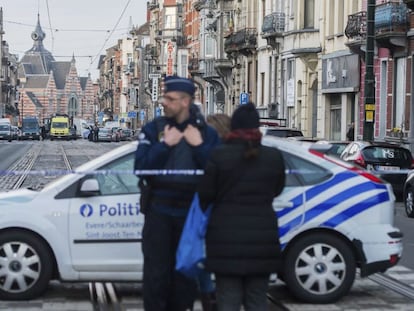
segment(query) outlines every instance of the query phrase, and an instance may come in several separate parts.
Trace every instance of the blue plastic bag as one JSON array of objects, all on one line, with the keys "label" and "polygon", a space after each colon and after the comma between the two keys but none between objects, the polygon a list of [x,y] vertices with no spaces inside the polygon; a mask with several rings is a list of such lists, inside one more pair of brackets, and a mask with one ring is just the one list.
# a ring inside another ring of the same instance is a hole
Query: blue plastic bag
[{"label": "blue plastic bag", "polygon": [[190,278],[196,278],[204,267],[204,263],[206,255],[205,250],[205,238],[209,217],[213,206],[209,206],[205,213],[201,208],[198,193],[195,193],[186,219],[176,253],[176,264],[175,269]]}]

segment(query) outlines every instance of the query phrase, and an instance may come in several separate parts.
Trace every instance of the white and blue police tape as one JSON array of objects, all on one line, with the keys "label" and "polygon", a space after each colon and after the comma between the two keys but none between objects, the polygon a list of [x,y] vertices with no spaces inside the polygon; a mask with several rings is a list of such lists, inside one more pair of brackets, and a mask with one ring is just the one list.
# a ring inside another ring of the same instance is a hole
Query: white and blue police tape
[{"label": "white and blue police tape", "polygon": [[163,169],[161,170],[94,170],[90,171],[78,170],[32,170],[28,171],[22,170],[0,170],[0,176],[12,176],[27,175],[50,176],[59,176],[72,174],[89,175],[138,175],[142,176],[147,175],[203,175],[205,171],[200,169],[194,170],[175,170]]}]

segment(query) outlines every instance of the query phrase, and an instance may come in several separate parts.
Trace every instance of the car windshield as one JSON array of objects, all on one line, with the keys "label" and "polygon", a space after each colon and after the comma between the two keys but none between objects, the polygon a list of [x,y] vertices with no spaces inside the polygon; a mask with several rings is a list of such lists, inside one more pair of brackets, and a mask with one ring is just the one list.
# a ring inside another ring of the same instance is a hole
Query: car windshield
[{"label": "car windshield", "polygon": [[411,164],[411,159],[410,152],[404,148],[394,147],[387,147],[376,146],[372,147],[366,148],[362,150],[362,154],[367,161],[375,161],[395,163],[406,162]]},{"label": "car windshield", "polygon": [[9,126],[7,125],[0,125],[0,129],[1,131],[5,131],[9,130]]},{"label": "car windshield", "polygon": [[52,125],[53,128],[64,128],[68,127],[68,124],[65,122],[53,122]]}]

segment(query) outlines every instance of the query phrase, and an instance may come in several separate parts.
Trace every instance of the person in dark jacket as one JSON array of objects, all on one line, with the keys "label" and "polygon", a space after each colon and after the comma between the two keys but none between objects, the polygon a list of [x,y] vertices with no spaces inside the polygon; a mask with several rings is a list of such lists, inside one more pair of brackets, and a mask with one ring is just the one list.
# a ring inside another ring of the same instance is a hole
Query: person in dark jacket
[{"label": "person in dark jacket", "polygon": [[[176,251],[186,217],[200,177],[194,174],[170,174],[168,175],[156,175],[146,178],[151,187],[150,203],[145,213],[145,221],[142,234],[142,249],[144,257],[143,296],[145,311],[177,311],[192,310],[197,291],[197,285],[195,281],[186,277],[175,270]],[[163,108],[165,116],[157,118],[144,126],[138,137],[139,142],[136,152],[135,170],[183,170],[192,171],[204,168],[211,150],[220,142],[217,132],[211,127],[207,125],[197,106],[192,103],[195,90],[194,84],[191,80],[175,76],[165,77],[164,84]]]},{"label": "person in dark jacket", "polygon": [[[255,107],[251,102],[239,107],[232,116],[231,123],[231,132],[227,135],[224,143],[213,150],[198,188],[200,199],[204,208],[212,202],[213,208],[207,229],[206,240],[206,269],[215,273],[217,302],[219,311],[228,311],[239,310],[243,304],[245,311],[253,311],[267,310],[267,299],[266,295],[270,274],[277,271],[282,267],[281,252],[278,234],[278,221],[272,206],[273,199],[281,193],[284,188],[285,180],[285,166],[281,152],[277,149],[261,145],[261,134],[259,128],[259,116]],[[220,189],[231,181],[234,185],[225,193],[220,193]]]},{"label": "person in dark jacket", "polygon": [[348,141],[354,141],[354,137],[355,129],[354,122],[351,122],[351,123],[346,135]]}]

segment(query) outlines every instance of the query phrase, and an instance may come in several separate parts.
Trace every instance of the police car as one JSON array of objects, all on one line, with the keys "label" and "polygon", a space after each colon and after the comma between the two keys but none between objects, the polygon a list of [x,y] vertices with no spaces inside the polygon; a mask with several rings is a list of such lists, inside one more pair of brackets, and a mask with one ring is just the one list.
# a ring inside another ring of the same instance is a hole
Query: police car
[{"label": "police car", "polygon": [[[140,242],[144,218],[139,212],[139,191],[137,187],[137,177],[133,174],[134,152],[138,142],[133,142],[109,152],[81,166],[74,172],[55,180],[40,191],[23,189],[0,193],[0,299],[10,300],[35,298],[43,293],[51,279],[66,281],[142,281],[143,259]],[[394,198],[391,186],[365,171],[360,171],[349,164],[330,159],[308,143],[289,141],[273,137],[264,137],[263,144],[278,147],[284,154],[288,171],[286,186],[282,194],[274,200],[274,207],[279,218],[280,238],[285,258],[285,267],[280,276],[292,292],[301,300],[317,303],[333,302],[346,294],[352,285],[358,267],[362,276],[385,270],[397,263],[402,253],[401,232],[393,226]]]}]

